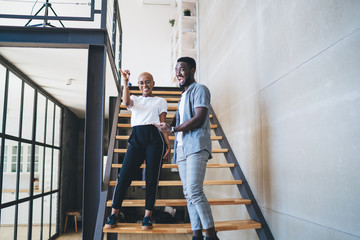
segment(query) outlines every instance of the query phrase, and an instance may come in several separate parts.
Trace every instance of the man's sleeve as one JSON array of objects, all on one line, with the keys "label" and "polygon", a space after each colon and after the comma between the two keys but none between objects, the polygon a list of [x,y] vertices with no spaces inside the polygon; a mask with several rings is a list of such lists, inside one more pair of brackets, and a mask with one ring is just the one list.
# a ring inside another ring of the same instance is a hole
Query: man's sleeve
[{"label": "man's sleeve", "polygon": [[199,87],[195,90],[194,99],[194,108],[201,107],[209,108],[210,106],[210,97],[211,99],[210,93],[207,87],[203,85],[199,85]]}]

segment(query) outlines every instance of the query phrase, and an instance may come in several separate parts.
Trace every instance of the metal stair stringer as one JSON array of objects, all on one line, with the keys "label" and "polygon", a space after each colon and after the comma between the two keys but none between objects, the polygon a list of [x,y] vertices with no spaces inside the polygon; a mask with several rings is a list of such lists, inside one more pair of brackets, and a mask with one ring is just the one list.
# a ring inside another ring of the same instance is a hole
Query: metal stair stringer
[{"label": "metal stair stringer", "polygon": [[115,137],[117,132],[117,126],[119,115],[118,113],[120,108],[121,98],[121,92],[119,92],[116,100],[112,122],[110,137],[108,149],[108,157],[106,162],[102,180],[99,204],[97,215],[96,227],[94,235],[94,239],[103,239],[103,233],[102,229],[105,222],[106,216],[105,214],[106,210],[106,202],[108,198],[109,194],[109,185],[110,177],[113,161],[115,145],[116,141]]},{"label": "metal stair stringer", "polygon": [[219,142],[221,148],[227,148],[228,152],[224,154],[225,158],[227,162],[235,164],[235,168],[231,168],[231,170],[234,180],[242,180],[242,184],[238,185],[237,186],[239,190],[242,197],[251,200],[251,204],[246,205],[247,210],[251,219],[260,223],[262,227],[260,229],[256,229],[256,232],[260,240],[273,240],[274,238],[266,221],[256,200],[247,181],[245,176],[237,160],[227,139],[219,121],[211,105],[209,111],[213,116],[212,120],[212,124],[216,124],[218,128],[213,129],[217,136],[221,136],[223,137]]}]

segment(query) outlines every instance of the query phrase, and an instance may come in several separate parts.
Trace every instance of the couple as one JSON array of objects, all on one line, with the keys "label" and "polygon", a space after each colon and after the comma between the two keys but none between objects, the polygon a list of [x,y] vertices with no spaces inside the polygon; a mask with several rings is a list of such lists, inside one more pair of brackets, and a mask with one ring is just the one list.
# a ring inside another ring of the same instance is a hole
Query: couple
[{"label": "couple", "polygon": [[152,229],[151,217],[155,201],[158,182],[162,159],[168,159],[170,152],[170,147],[168,136],[170,132],[175,134],[174,158],[177,163],[190,218],[193,235],[193,240],[203,239],[202,228],[206,233],[206,239],[211,240],[217,238],[210,206],[203,192],[203,184],[207,162],[211,157],[210,120],[209,121],[210,92],[206,86],[196,83],[194,76],[196,69],[196,63],[194,59],[189,57],[182,57],[177,60],[176,75],[180,85],[184,90],[181,96],[176,114],[170,126],[166,124],[165,120],[167,112],[167,103],[165,99],[153,96],[152,91],[154,84],[153,76],[148,73],[141,73],[138,79],[139,88],[142,92],[142,97],[130,96],[128,85],[130,72],[126,70],[121,72],[124,82],[123,101],[127,108],[132,111],[131,124],[133,128],[129,139],[129,143],[122,167],[119,174],[113,197],[112,211],[104,227],[109,228],[115,227],[118,220],[119,211],[127,189],[132,181],[134,172],[146,158],[146,197],[145,214],[142,224],[142,229]]}]

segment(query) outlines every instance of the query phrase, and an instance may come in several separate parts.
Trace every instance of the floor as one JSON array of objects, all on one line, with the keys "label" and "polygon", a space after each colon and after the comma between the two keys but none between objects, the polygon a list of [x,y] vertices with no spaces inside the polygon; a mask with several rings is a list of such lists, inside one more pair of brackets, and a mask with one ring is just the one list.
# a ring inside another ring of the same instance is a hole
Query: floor
[{"label": "floor", "polygon": [[[6,239],[14,239],[14,227],[13,225],[9,226],[0,225],[0,238],[1,240]],[[17,232],[17,239],[28,239],[28,226],[18,225]],[[41,228],[38,226],[33,225],[32,230],[32,239],[40,239]],[[49,225],[44,224],[43,231],[43,239],[47,239],[49,235]],[[56,226],[52,224],[52,232],[56,230]]]},{"label": "floor", "polygon": [[[118,240],[192,240],[192,234],[119,234]],[[65,233],[55,239],[60,240],[82,240],[82,232],[80,227],[77,233],[75,233],[73,228],[71,228]],[[0,234],[0,239],[13,239],[13,227],[5,228],[7,227],[1,227]],[[18,239],[27,239],[27,227],[18,227]],[[37,239],[38,234],[36,234],[40,232],[40,227],[33,227],[33,239]],[[43,234],[46,236],[49,232]],[[106,238],[103,239],[106,240]]]},{"label": "floor", "polygon": [[[192,234],[119,234],[118,240],[191,240],[192,238]],[[81,240],[82,235],[81,230],[82,229],[78,229],[78,233],[76,233],[72,231],[70,231],[65,234],[64,234],[57,238],[57,240]],[[103,239],[106,240],[106,238]]]}]

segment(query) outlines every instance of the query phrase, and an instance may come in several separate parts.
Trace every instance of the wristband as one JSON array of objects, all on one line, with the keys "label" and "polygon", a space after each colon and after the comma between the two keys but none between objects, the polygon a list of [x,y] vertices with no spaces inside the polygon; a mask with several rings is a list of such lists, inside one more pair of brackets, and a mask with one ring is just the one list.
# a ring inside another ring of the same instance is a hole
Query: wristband
[{"label": "wristband", "polygon": [[175,127],[173,125],[171,128],[170,126],[170,131],[173,133],[175,133]]}]

